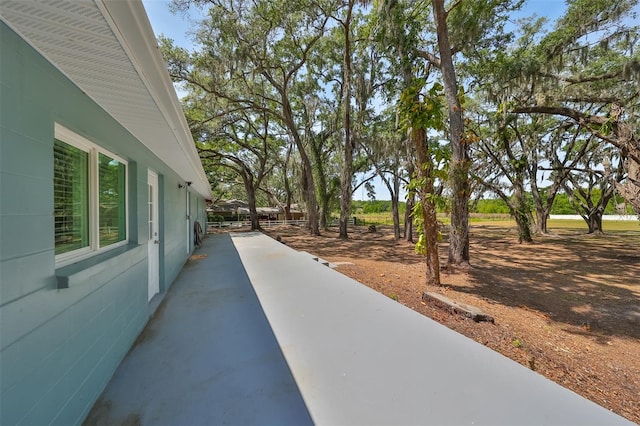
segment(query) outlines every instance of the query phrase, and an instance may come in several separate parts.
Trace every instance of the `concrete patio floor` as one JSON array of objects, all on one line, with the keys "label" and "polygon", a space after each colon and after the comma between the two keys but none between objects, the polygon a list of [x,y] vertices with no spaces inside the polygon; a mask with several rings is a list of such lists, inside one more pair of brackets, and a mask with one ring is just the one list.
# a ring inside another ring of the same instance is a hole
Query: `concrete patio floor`
[{"label": "concrete patio floor", "polygon": [[433,321],[258,232],[207,236],[195,259],[190,260],[88,416],[84,424],[107,425],[180,425],[325,424],[329,425],[374,424],[508,424],[633,424],[618,416],[477,343]]}]

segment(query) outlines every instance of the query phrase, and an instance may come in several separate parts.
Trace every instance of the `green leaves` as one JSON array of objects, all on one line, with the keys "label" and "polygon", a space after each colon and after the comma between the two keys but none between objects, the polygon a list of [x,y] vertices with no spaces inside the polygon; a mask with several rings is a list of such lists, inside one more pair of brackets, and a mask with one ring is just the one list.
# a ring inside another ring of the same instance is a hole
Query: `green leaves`
[{"label": "green leaves", "polygon": [[402,93],[399,98],[398,107],[401,119],[402,128],[406,130],[411,128],[415,129],[436,130],[441,131],[444,129],[445,109],[445,102],[442,84],[435,82],[425,93],[424,88],[426,81],[422,78],[415,78],[412,82]]}]

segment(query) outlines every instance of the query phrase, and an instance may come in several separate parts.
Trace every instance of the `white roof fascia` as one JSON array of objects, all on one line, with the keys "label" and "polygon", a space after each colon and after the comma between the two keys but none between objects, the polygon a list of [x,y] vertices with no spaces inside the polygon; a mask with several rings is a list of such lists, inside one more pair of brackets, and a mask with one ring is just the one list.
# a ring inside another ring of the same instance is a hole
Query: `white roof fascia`
[{"label": "white roof fascia", "polygon": [[[186,181],[193,178],[191,188],[208,199],[212,198],[209,182],[204,171],[182,108],[168,73],[166,64],[157,46],[156,38],[141,0],[128,1],[118,0],[94,0],[121,44],[175,136],[175,140],[196,174],[181,170],[175,170]],[[171,158],[162,158],[161,153],[155,152],[164,161],[171,165]]]}]

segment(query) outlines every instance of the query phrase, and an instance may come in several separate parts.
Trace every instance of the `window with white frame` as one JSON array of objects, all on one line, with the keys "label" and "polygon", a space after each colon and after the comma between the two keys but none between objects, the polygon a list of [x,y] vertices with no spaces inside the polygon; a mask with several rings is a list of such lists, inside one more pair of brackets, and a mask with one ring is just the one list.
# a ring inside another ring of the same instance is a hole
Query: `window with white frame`
[{"label": "window with white frame", "polygon": [[95,252],[121,245],[127,242],[127,162],[56,123],[54,146],[54,192],[55,254],[57,263],[65,263],[73,259],[87,256]]}]

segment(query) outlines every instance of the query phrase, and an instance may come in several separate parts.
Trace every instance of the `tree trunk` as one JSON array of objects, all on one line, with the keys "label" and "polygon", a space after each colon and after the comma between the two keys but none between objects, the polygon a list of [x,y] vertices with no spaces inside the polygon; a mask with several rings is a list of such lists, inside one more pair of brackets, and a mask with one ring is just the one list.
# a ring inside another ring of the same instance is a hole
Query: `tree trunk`
[{"label": "tree trunk", "polygon": [[436,26],[440,59],[440,67],[443,77],[445,96],[448,108],[450,140],[452,155],[449,167],[449,177],[452,194],[451,219],[451,228],[449,239],[448,263],[456,265],[469,263],[469,210],[468,203],[470,196],[469,174],[470,162],[468,147],[462,136],[464,131],[461,106],[458,97],[458,88],[451,50],[451,45],[448,38],[447,15],[444,6],[444,0],[432,0],[433,9]]},{"label": "tree trunk", "polygon": [[588,233],[603,234],[602,221],[602,217],[609,202],[613,197],[614,193],[614,188],[615,182],[607,185],[601,192],[601,197],[596,205],[588,210],[587,222],[588,228]]},{"label": "tree trunk", "polygon": [[344,153],[341,177],[340,221],[339,238],[344,239],[348,239],[348,224],[351,212],[352,183],[353,175],[353,155],[354,147],[351,130],[351,80],[352,74],[351,39],[350,38],[352,11],[354,4],[354,0],[349,0],[348,5],[346,18],[342,23],[345,39],[343,62],[342,106],[344,110]]},{"label": "tree trunk", "polygon": [[547,190],[540,190],[536,182],[537,178],[536,172],[538,168],[536,164],[532,164],[529,171],[529,178],[531,185],[531,191],[534,203],[536,213],[535,230],[537,234],[548,235],[548,229],[547,222],[555,199],[566,177],[567,171],[558,171],[553,178],[553,184]]},{"label": "tree trunk", "polygon": [[[412,214],[415,203],[415,192],[413,189],[409,189],[406,199],[406,206],[404,222],[404,240],[413,244],[413,216]],[[406,148],[407,152],[407,173],[409,180],[413,179],[415,171],[414,158],[414,149],[412,143],[411,138],[407,138]]]},{"label": "tree trunk", "polygon": [[302,185],[302,191],[304,200],[307,207],[307,211],[308,225],[311,235],[320,235],[319,226],[318,207],[316,198],[316,194],[312,169],[308,156],[300,149],[300,153],[302,161],[302,170],[303,174]]},{"label": "tree trunk", "polygon": [[394,232],[394,240],[397,241],[400,239],[400,223],[398,202],[398,198],[397,194],[391,195],[392,207],[392,213]]},{"label": "tree trunk", "polygon": [[522,243],[523,241],[529,243],[533,241],[531,234],[529,218],[527,213],[520,209],[516,209],[513,213],[518,228],[519,242]]},{"label": "tree trunk", "polygon": [[514,213],[515,219],[518,226],[519,242],[525,242],[529,243],[533,241],[531,233],[531,216],[526,198],[524,187],[524,176],[523,176],[525,168],[521,166],[516,168],[515,171],[516,175],[514,181],[514,202],[515,206]]},{"label": "tree trunk", "polygon": [[[640,214],[640,163],[632,161],[630,157],[625,160],[627,174],[626,183],[615,182],[616,188],[621,196],[632,205],[636,213]],[[638,155],[640,155],[640,145],[638,151]]]},{"label": "tree trunk", "polygon": [[538,187],[534,180],[537,176],[532,175],[530,176],[531,186],[531,191],[534,203],[535,213],[534,232],[538,235],[544,235],[548,234],[547,223],[549,217],[550,211],[557,189],[553,186],[544,194],[545,198],[543,200],[543,194]]},{"label": "tree trunk", "polygon": [[394,176],[393,185],[394,192],[391,195],[392,207],[392,211],[394,230],[394,240],[397,241],[400,239],[400,229],[399,206],[399,200],[400,182],[398,176]]},{"label": "tree trunk", "polygon": [[420,190],[420,196],[422,205],[423,221],[423,232],[426,249],[426,284],[436,286],[440,285],[438,244],[438,227],[435,202],[433,202],[434,188],[433,163],[427,151],[426,133],[425,129],[412,129],[412,138],[414,142],[418,159],[418,168],[421,178],[424,179],[425,184]]},{"label": "tree trunk", "polygon": [[319,224],[320,228],[327,230],[329,226],[329,209],[330,199],[329,195],[325,192],[323,192],[320,198],[320,211]]},{"label": "tree trunk", "polygon": [[412,243],[414,242],[413,237],[413,217],[412,213],[415,202],[415,191],[410,191],[407,197],[405,216],[405,222],[404,235],[405,241]]},{"label": "tree trunk", "polygon": [[283,175],[285,194],[285,204],[284,208],[285,220],[292,220],[291,207],[293,195],[287,173],[289,161],[293,146],[289,145],[285,159],[283,171]]},{"label": "tree trunk", "polygon": [[587,216],[585,220],[588,226],[588,234],[603,234],[602,221],[602,216],[603,212],[598,208],[591,210]]},{"label": "tree trunk", "polygon": [[541,206],[536,205],[536,227],[535,232],[544,235],[548,234],[548,229],[547,224],[549,215],[547,211]]},{"label": "tree trunk", "polygon": [[535,220],[533,223],[533,230],[536,235],[546,234],[547,232],[546,226],[547,220],[547,215],[544,206],[541,192],[536,183],[537,175],[531,169],[537,168],[533,163],[528,170],[529,172],[529,179],[531,183],[531,192],[534,204],[535,212]]},{"label": "tree trunk", "polygon": [[378,175],[386,186],[391,198],[392,216],[394,231],[394,238],[397,242],[400,238],[400,229],[399,206],[400,180],[397,174],[393,174],[392,182],[386,177],[384,173],[379,172]]},{"label": "tree trunk", "polygon": [[281,97],[283,104],[283,114],[286,124],[299,152],[302,168],[302,196],[305,202],[307,209],[307,217],[308,221],[307,225],[310,231],[311,235],[320,235],[318,216],[318,207],[316,197],[316,191],[312,165],[299,134],[297,126],[293,117],[293,113],[286,92],[282,92]]},{"label": "tree trunk", "polygon": [[244,185],[247,193],[247,197],[248,207],[250,215],[251,229],[253,231],[261,230],[259,219],[257,211],[256,200],[255,189],[251,182],[245,179]]},{"label": "tree trunk", "polygon": [[[594,181],[590,180],[588,188],[579,187],[570,175],[569,179],[574,187],[573,190],[566,184],[564,186],[565,192],[569,197],[569,199],[574,208],[580,214],[587,224],[589,234],[596,233],[596,234],[603,233],[602,224],[602,217],[609,202],[614,197],[615,184],[624,178],[624,168],[619,163],[615,177],[608,176],[603,178],[599,186],[601,196],[595,202],[592,190]],[[574,194],[576,192],[581,196],[577,199]],[[604,173],[608,174],[609,172],[606,168]]]},{"label": "tree trunk", "polygon": [[[326,177],[322,155],[321,143],[315,143],[318,141],[310,140],[311,151],[316,169],[317,182],[316,189],[317,199],[319,199],[319,227],[326,230],[328,227],[330,197],[329,190]],[[311,128],[307,130],[311,133]]]}]

